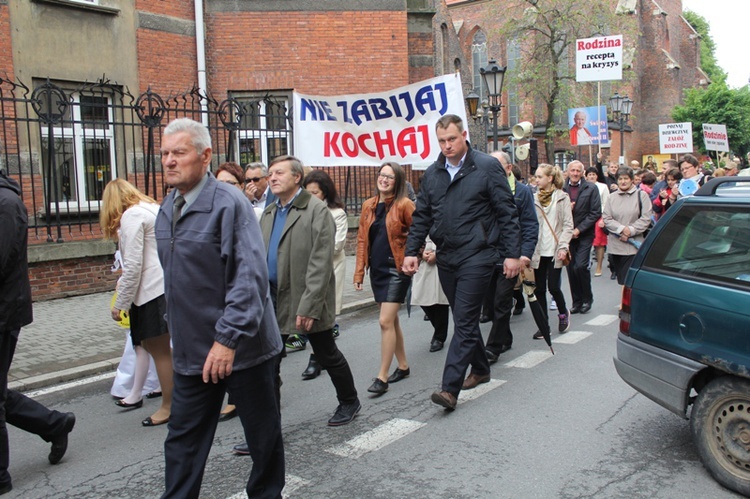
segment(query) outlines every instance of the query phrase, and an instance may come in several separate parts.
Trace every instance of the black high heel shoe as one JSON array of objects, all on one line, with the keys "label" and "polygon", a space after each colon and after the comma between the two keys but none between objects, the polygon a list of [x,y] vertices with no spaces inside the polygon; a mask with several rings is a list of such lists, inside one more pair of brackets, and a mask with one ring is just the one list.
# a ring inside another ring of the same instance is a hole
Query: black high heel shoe
[{"label": "black high heel shoe", "polygon": [[116,406],[126,409],[134,409],[141,408],[143,404],[143,399],[142,399],[137,402],[132,404],[124,402],[124,399],[114,401]]}]

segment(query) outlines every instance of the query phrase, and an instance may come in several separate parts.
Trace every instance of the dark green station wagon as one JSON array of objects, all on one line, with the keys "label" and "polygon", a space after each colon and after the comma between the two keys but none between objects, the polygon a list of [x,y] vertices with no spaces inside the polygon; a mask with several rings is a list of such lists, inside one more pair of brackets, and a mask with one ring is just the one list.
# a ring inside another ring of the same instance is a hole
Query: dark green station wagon
[{"label": "dark green station wagon", "polygon": [[623,292],[615,366],[622,379],[642,394],[678,415],[689,420],[694,442],[704,465],[720,484],[745,495],[750,495],[750,177],[723,177],[709,181],[692,196],[679,200],[655,226],[635,257],[627,276]]}]

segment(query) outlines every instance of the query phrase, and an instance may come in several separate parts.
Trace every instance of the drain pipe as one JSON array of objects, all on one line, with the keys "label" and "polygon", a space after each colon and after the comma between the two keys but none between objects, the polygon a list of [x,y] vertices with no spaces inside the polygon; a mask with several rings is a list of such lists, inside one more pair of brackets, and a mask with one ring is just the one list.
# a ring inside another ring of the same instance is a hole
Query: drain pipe
[{"label": "drain pipe", "polygon": [[201,110],[201,120],[204,126],[208,126],[207,86],[206,71],[205,46],[204,16],[203,7],[203,0],[194,0],[194,11],[196,31],[197,65],[197,69],[198,85],[200,94]]}]

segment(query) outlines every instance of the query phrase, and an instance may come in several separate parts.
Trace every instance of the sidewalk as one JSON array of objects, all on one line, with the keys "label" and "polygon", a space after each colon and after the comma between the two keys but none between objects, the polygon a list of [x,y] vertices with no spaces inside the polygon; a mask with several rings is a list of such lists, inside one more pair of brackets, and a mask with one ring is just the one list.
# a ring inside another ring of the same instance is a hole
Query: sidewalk
[{"label": "sidewalk", "polygon": [[[34,323],[22,328],[9,376],[9,389],[25,391],[115,370],[118,364],[125,345],[127,330],[119,327],[110,317],[109,310],[112,293],[95,294],[34,303]],[[372,299],[372,293],[366,275],[363,292],[355,292],[352,282],[355,260],[355,256],[347,256],[342,315],[363,308],[376,305]]]}]

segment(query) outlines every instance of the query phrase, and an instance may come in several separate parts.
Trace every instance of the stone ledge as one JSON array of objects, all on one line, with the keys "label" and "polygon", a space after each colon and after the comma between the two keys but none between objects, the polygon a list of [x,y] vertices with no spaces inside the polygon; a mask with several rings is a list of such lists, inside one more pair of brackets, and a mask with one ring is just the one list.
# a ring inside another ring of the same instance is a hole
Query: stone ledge
[{"label": "stone ledge", "polygon": [[78,241],[63,243],[52,243],[28,245],[28,258],[29,264],[46,262],[108,255],[113,256],[116,249],[115,243],[111,241],[103,239],[99,240]]}]

